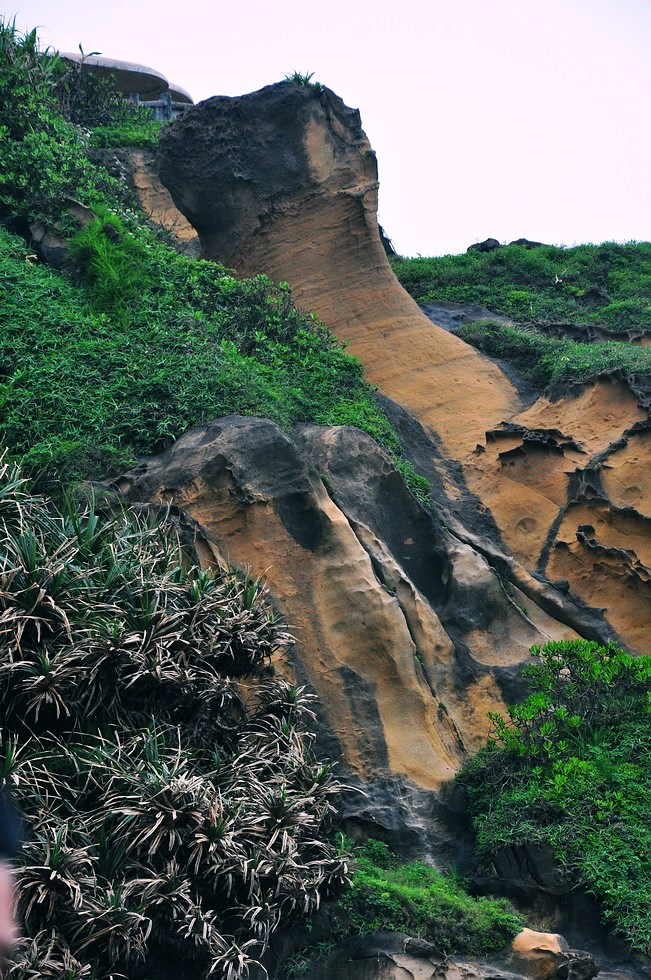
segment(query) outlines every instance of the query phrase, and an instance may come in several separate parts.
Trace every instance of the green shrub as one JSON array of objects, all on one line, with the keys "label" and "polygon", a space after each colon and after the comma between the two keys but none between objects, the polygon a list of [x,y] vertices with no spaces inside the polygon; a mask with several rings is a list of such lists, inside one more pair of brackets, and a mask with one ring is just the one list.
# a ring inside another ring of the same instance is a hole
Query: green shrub
[{"label": "green shrub", "polygon": [[470,761],[460,778],[467,787],[480,854],[488,858],[507,845],[549,844],[571,880],[595,894],[607,921],[641,951],[651,952],[651,830],[648,819],[651,806],[651,656],[634,658],[614,646],[604,648],[587,641],[564,641],[532,650],[538,661],[523,670],[532,691],[522,704],[509,708],[508,717],[492,715],[495,733],[489,745]]},{"label": "green shrub", "polygon": [[397,931],[429,940],[445,953],[485,954],[504,948],[522,927],[523,921],[506,900],[470,896],[458,881],[419,861],[403,862],[381,841],[371,839],[356,848],[352,841],[342,838],[345,854],[352,849],[355,854],[351,888],[338,900],[333,912],[333,930],[330,942],[309,946],[293,957],[283,968],[282,978],[292,978],[308,972],[310,963],[324,958],[334,944],[351,936],[367,934],[378,931]]},{"label": "green shrub", "polygon": [[64,118],[59,109],[57,90],[67,68],[55,53],[40,51],[35,30],[23,36],[15,29],[15,25],[0,18],[0,155],[2,162],[0,173],[0,217],[13,221],[30,221],[41,218],[54,222],[60,217],[67,199],[76,198],[90,205],[107,196],[123,203],[128,198],[120,182],[109,177],[106,171],[91,164],[87,156],[87,133]]},{"label": "green shrub", "polygon": [[145,976],[153,980],[187,980],[198,976],[241,977],[264,950],[272,933],[336,893],[347,880],[346,858],[328,843],[327,823],[338,786],[312,752],[312,697],[285,682],[260,678],[273,653],[290,640],[271,609],[263,586],[232,571],[201,571],[183,548],[164,513],[149,519],[132,512],[103,517],[90,505],[58,511],[30,493],[16,470],[0,462],[0,702],[4,722],[0,739],[0,780],[12,787],[30,829],[17,869],[21,916],[27,936],[6,975],[15,980],[44,976],[90,977]]},{"label": "green shrub", "polygon": [[152,120],[140,123],[136,122],[129,122],[118,125],[95,126],[91,131],[89,145],[96,148],[133,147],[145,148],[157,146],[161,130],[164,126],[163,122]]}]

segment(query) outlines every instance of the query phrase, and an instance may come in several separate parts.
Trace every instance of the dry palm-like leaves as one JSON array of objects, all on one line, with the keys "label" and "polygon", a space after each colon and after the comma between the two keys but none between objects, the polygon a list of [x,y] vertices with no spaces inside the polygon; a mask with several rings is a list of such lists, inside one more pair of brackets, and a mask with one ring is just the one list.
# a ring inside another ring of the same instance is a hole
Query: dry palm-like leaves
[{"label": "dry palm-like leaves", "polygon": [[314,720],[311,697],[302,689],[260,677],[273,654],[292,640],[272,612],[264,586],[228,569],[217,575],[198,569],[182,550],[172,524],[154,524],[150,514],[124,513],[106,519],[90,503],[79,513],[69,505],[62,514],[31,495],[16,468],[0,461],[0,696],[5,724],[0,751],[0,777],[13,788],[32,830],[19,867],[22,912],[31,940],[20,948],[8,975],[14,980],[56,976],[70,980],[244,978],[262,954],[273,931],[293,913],[308,913],[347,880],[348,866],[326,841],[337,787],[329,769],[314,758],[309,730]]}]

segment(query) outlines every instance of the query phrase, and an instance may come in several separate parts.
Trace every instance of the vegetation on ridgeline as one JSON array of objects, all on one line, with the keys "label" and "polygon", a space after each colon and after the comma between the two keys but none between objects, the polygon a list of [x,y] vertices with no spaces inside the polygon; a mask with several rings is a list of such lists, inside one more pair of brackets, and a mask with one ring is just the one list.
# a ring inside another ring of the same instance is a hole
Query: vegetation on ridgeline
[{"label": "vegetation on ridgeline", "polygon": [[518,321],[588,323],[614,331],[651,328],[651,242],[620,244],[607,242],[599,245],[584,245],[568,248],[545,245],[533,248],[513,244],[483,254],[475,250],[461,254],[429,258],[395,259],[393,269],[403,285],[419,303],[441,300],[482,305],[494,312],[507,315]]},{"label": "vegetation on ridgeline", "polygon": [[613,646],[605,647],[583,640],[549,643],[534,651],[537,661],[522,670],[531,685],[527,700],[509,709],[507,718],[493,714],[494,735],[487,747],[470,760],[459,779],[467,787],[479,853],[487,860],[505,847],[548,844],[568,877],[568,887],[582,886],[596,897],[607,922],[637,949],[651,954],[651,695],[651,656],[634,657]]},{"label": "vegetation on ridgeline", "polygon": [[[532,383],[543,386],[565,379],[583,380],[604,371],[620,368],[626,372],[650,373],[649,350],[628,341],[629,335],[651,332],[651,242],[623,244],[607,243],[564,248],[543,245],[531,248],[513,244],[485,253],[474,250],[460,255],[431,258],[395,259],[392,264],[401,283],[420,302],[448,301],[482,305],[492,312],[513,318],[511,324],[483,320],[463,326],[457,333],[464,340],[488,354],[512,362]],[[601,334],[601,339],[586,343],[547,335],[552,324],[556,334],[573,324],[584,324]]]},{"label": "vegetation on ridgeline", "polygon": [[569,339],[549,337],[534,329],[520,327],[494,321],[479,321],[463,326],[458,332],[458,336],[487,354],[509,361],[533,384],[542,387],[564,380],[584,380],[604,372],[620,369],[625,373],[651,374],[651,347],[641,347],[635,344],[607,340],[590,343],[582,343]]}]

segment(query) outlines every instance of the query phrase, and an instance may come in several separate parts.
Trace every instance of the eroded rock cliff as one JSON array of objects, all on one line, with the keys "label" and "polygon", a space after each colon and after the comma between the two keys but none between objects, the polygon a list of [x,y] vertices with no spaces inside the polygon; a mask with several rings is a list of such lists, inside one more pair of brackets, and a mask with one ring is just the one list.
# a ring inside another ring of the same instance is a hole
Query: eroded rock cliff
[{"label": "eroded rock cliff", "polygon": [[420,469],[444,471],[451,515],[456,514],[455,498],[471,493],[489,520],[482,523],[498,549],[503,548],[525,567],[606,616],[614,630],[610,636],[640,651],[651,616],[649,583],[650,531],[647,482],[642,475],[648,440],[648,396],[643,382],[610,375],[538,398],[517,387],[498,366],[428,319],[395,280],[382,246],[376,218],[378,184],[376,161],[356,111],[349,108],[332,92],[285,82],[239,98],[215,97],[195,107],[164,135],[161,148],[161,175],[176,203],[199,231],[204,254],[247,274],[262,272],[291,283],[298,303],[316,312],[363,361],[370,380],[419,422],[427,439],[442,450],[442,459],[420,447]]},{"label": "eroded rock cliff", "polygon": [[289,669],[320,696],[325,747],[333,755],[342,757],[350,780],[368,794],[352,793],[347,804],[347,818],[388,836],[405,851],[445,852],[449,835],[446,806],[439,795],[467,755],[480,746],[488,733],[487,711],[498,709],[517,693],[517,671],[532,644],[576,635],[573,625],[599,636],[603,622],[534,578],[486,540],[420,504],[409,491],[388,456],[370,438],[355,428],[300,426],[290,438],[268,421],[232,416],[189,431],[164,455],[144,461],[112,485],[131,502],[165,504],[183,509],[196,522],[203,561],[228,561],[265,577],[280,610],[298,638]]}]

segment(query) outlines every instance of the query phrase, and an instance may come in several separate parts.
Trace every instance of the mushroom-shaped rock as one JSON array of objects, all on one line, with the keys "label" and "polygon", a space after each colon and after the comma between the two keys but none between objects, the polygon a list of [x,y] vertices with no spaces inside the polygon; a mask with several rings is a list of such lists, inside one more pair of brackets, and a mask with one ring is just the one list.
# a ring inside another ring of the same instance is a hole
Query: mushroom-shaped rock
[{"label": "mushroom-shaped rock", "polygon": [[188,109],[161,137],[160,173],[176,204],[200,234],[204,257],[215,259],[245,275],[264,272],[277,280],[289,281],[298,305],[314,311],[363,361],[370,380],[441,436],[456,459],[472,450],[493,423],[498,423],[517,406],[517,393],[502,371],[460,340],[432,324],[396,280],[387,259],[377,223],[378,179],[376,157],[361,126],[359,111],[348,107],[331,89],[302,86],[288,80],[240,97],[215,97]]}]

